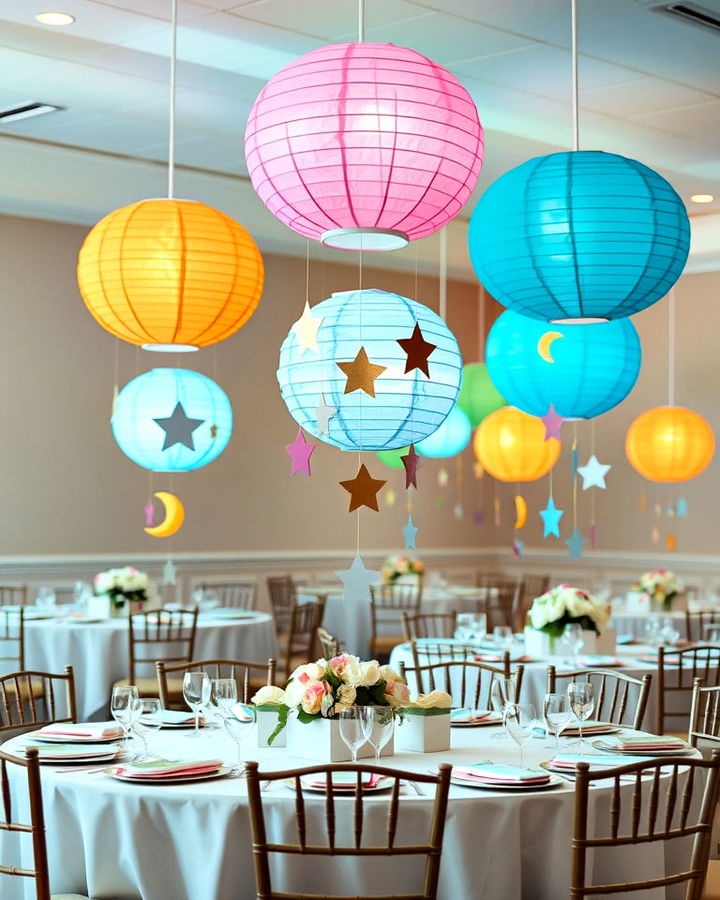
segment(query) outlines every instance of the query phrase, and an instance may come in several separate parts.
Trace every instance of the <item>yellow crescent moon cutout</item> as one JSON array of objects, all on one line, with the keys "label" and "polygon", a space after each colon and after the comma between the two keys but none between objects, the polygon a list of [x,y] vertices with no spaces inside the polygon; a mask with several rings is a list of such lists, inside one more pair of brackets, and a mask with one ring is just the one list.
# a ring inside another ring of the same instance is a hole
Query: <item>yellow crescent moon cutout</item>
[{"label": "yellow crescent moon cutout", "polygon": [[555,331],[549,331],[542,335],[539,340],[537,346],[538,352],[542,359],[550,363],[554,363],[556,361],[552,358],[551,351],[551,345],[553,341],[564,336],[562,333]]},{"label": "yellow crescent moon cutout", "polygon": [[154,495],[163,505],[165,510],[165,516],[164,521],[153,527],[145,527],[145,532],[150,535],[155,537],[162,538],[172,536],[182,527],[185,516],[184,506],[178,497],[173,494],[166,492],[155,492]]},{"label": "yellow crescent moon cutout", "polygon": [[515,497],[516,517],[515,529],[521,529],[526,524],[527,518],[527,504],[525,500],[520,494]]}]

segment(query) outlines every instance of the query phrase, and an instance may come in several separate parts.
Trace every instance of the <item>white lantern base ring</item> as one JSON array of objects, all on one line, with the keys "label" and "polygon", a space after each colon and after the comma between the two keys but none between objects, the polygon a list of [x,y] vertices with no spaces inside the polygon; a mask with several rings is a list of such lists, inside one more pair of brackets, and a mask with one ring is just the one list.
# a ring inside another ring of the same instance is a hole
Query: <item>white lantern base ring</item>
[{"label": "white lantern base ring", "polygon": [[567,318],[555,318],[549,320],[549,324],[582,325],[601,324],[610,322],[609,318],[601,317],[569,317]]},{"label": "white lantern base ring", "polygon": [[141,345],[143,350],[154,352],[178,352],[183,353],[194,352],[200,349],[196,345],[183,344],[161,343],[149,343]]},{"label": "white lantern base ring", "polygon": [[325,246],[337,249],[355,251],[389,251],[403,248],[409,244],[409,238],[407,234],[397,230],[378,228],[348,228],[332,229],[324,232],[320,238],[321,243]]}]

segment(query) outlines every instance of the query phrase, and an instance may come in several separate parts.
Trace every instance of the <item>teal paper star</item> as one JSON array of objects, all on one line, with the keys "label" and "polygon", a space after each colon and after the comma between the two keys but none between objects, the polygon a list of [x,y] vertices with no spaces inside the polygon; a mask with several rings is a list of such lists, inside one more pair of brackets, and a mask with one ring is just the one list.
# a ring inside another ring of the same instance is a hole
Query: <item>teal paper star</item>
[{"label": "teal paper star", "polygon": [[586,541],[582,536],[577,528],[574,528],[570,538],[564,541],[569,548],[569,558],[583,558],[583,547]]},{"label": "teal paper star", "polygon": [[554,498],[550,495],[545,509],[538,513],[542,519],[544,528],[543,537],[548,537],[550,534],[560,538],[559,522],[564,514],[563,510],[556,508],[554,502]]},{"label": "teal paper star", "polygon": [[406,549],[416,549],[416,535],[418,528],[413,523],[411,515],[408,515],[408,520],[406,525],[402,530],[405,537],[405,541]]}]

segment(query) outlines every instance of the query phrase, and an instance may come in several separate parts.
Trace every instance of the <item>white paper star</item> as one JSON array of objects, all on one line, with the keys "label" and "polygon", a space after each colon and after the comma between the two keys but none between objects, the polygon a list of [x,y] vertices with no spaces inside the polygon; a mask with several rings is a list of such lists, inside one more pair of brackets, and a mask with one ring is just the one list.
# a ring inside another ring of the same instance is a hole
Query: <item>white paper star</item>
[{"label": "white paper star", "polygon": [[605,477],[611,468],[611,465],[601,464],[593,453],[586,465],[578,467],[577,471],[583,480],[583,491],[591,487],[597,487],[606,490]]},{"label": "white paper star", "polygon": [[319,402],[315,410],[318,436],[329,434],[329,420],[337,414],[337,408],[327,405],[325,399],[324,394],[321,393]]},{"label": "white paper star", "polygon": [[370,585],[377,583],[381,580],[381,572],[366,570],[360,554],[356,554],[350,568],[335,573],[343,583],[344,587],[343,600],[364,601],[370,598]]},{"label": "white paper star", "polygon": [[171,559],[168,559],[163,568],[163,585],[176,585],[176,568]]},{"label": "white paper star", "polygon": [[317,337],[318,331],[323,321],[323,317],[317,316],[313,316],[308,301],[306,301],[302,316],[292,325],[292,331],[298,336],[298,355],[301,356],[308,350],[318,353],[319,351]]}]

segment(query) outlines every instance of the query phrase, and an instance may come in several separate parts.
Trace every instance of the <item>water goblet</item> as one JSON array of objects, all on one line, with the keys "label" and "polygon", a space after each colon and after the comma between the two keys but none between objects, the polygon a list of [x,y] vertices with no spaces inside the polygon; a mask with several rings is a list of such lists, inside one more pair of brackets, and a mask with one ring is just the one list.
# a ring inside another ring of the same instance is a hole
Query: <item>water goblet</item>
[{"label": "water goblet", "polygon": [[361,746],[367,742],[372,726],[372,713],[370,707],[352,706],[342,710],[340,714],[339,727],[341,738],[351,752],[352,762],[357,764],[357,753]]},{"label": "water goblet", "polygon": [[554,693],[547,693],[544,695],[543,708],[543,716],[547,731],[555,736],[555,752],[559,753],[560,749],[559,740],[561,734],[565,727],[569,724],[571,716],[571,711],[568,697],[564,694]]},{"label": "water goblet", "polygon": [[504,726],[508,736],[519,746],[520,760],[520,767],[523,768],[523,745],[532,735],[532,731],[536,723],[536,713],[534,705],[530,704],[508,703],[504,718]]},{"label": "water goblet", "polygon": [[483,612],[481,613],[476,613],[471,616],[471,623],[472,633],[471,638],[477,643],[481,643],[485,638],[487,634],[487,614]]},{"label": "water goblet", "polygon": [[575,657],[574,663],[577,668],[579,663],[578,658],[579,654],[584,645],[584,639],[582,626],[578,623],[568,623],[563,630],[562,639],[570,649]]},{"label": "water goblet", "polygon": [[207,705],[210,695],[210,681],[206,672],[194,672],[190,671],[185,673],[183,681],[183,694],[185,701],[194,713],[195,721],[195,725],[193,737],[197,738],[199,735],[199,714],[202,707]]},{"label": "water goblet", "polygon": [[462,613],[457,615],[456,620],[456,625],[454,633],[454,638],[460,642],[464,642],[469,640],[472,634],[472,617],[470,614]]},{"label": "water goblet", "polygon": [[123,736],[122,749],[124,753],[127,749],[127,744],[131,726],[131,703],[139,698],[138,687],[131,685],[117,685],[113,687],[110,708],[113,717],[123,729]]},{"label": "water goblet", "polygon": [[212,697],[222,719],[226,718],[232,714],[232,707],[238,702],[237,689],[237,684],[234,678],[220,678],[212,680]]},{"label": "water goblet", "polygon": [[513,631],[511,627],[506,625],[502,625],[500,626],[495,626],[493,630],[493,637],[498,647],[503,651],[510,651],[513,641]]},{"label": "water goblet", "polygon": [[228,715],[224,716],[223,721],[226,730],[235,743],[237,750],[237,764],[231,771],[241,777],[245,776],[243,746],[253,738],[256,732],[257,722],[257,713],[255,707],[249,704],[241,704],[242,718],[232,712]]},{"label": "water goblet", "polygon": [[379,707],[368,707],[371,713],[371,726],[367,738],[368,741],[374,749],[376,762],[380,761],[381,752],[392,736],[394,729],[394,715],[391,707]]},{"label": "water goblet", "polygon": [[593,685],[589,682],[573,682],[568,685],[567,694],[572,712],[578,720],[579,724],[579,746],[583,747],[586,743],[583,738],[582,731],[582,722],[590,718],[594,709],[595,702]]},{"label": "water goblet", "polygon": [[131,701],[131,727],[133,731],[143,741],[143,749],[137,760],[145,760],[149,759],[148,744],[150,735],[156,733],[162,725],[162,708],[159,698],[138,698]]}]

